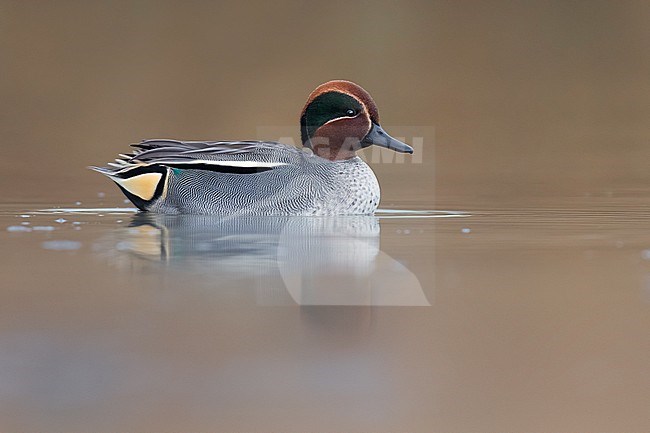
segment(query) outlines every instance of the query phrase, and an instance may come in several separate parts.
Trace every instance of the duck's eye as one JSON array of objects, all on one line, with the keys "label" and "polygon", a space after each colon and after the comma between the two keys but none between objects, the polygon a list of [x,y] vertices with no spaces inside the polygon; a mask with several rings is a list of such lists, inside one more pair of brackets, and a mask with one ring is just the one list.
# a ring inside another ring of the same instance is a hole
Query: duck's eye
[{"label": "duck's eye", "polygon": [[346,112],[346,115],[349,116],[354,116],[358,113],[356,111],[352,109],[348,109]]}]

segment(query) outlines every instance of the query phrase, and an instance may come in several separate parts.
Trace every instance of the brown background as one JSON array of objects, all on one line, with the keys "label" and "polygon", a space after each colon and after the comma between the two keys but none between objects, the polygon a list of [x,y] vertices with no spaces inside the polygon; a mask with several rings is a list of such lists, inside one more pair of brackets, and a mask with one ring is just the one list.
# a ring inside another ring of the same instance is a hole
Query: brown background
[{"label": "brown background", "polygon": [[298,113],[309,92],[319,83],[336,78],[353,79],[368,89],[379,103],[384,125],[436,127],[435,141],[428,141],[423,164],[408,169],[384,164],[377,168],[386,200],[407,194],[415,200],[430,202],[435,178],[440,199],[461,194],[543,194],[561,189],[570,192],[588,190],[594,181],[611,185],[647,179],[650,150],[650,2],[634,2],[435,2],[427,1],[329,2],[1,1],[0,6],[0,128],[2,136],[0,167],[0,193],[5,200],[77,200],[100,191],[115,192],[106,180],[83,167],[106,162],[141,138],[227,139],[258,138],[260,126],[297,126]]}]

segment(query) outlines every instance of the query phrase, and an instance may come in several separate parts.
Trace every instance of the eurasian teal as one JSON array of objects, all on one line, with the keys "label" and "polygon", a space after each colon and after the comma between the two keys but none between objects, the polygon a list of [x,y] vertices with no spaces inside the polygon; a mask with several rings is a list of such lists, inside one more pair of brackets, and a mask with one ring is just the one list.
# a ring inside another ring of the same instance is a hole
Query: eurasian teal
[{"label": "eurasian teal", "polygon": [[277,142],[257,141],[182,141],[162,139],[146,140],[134,145],[135,151],[122,155],[107,167],[91,167],[115,182],[131,202],[143,211],[173,214],[320,215],[372,214],[380,202],[380,189],[376,178],[370,167],[356,155],[357,151],[373,144],[404,153],[414,153],[412,148],[388,135],[380,126],[377,107],[368,92],[356,84],[348,81],[336,80],[319,85],[310,95],[302,111],[300,121],[303,150]]}]

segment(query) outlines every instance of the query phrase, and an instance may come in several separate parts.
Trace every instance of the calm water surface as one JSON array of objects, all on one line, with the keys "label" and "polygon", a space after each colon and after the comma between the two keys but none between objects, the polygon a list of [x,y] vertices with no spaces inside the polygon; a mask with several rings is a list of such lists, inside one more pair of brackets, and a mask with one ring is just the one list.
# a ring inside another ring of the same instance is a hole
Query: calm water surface
[{"label": "calm water surface", "polygon": [[301,218],[225,218],[137,214],[120,200],[73,203],[4,204],[0,211],[2,288],[0,292],[0,418],[5,431],[360,431],[384,432],[407,431],[569,431],[572,425],[594,431],[645,431],[650,390],[650,219],[648,195],[643,191],[618,191],[579,197],[548,198],[516,206],[479,200],[445,211],[430,212],[409,202],[395,203],[375,217]]}]

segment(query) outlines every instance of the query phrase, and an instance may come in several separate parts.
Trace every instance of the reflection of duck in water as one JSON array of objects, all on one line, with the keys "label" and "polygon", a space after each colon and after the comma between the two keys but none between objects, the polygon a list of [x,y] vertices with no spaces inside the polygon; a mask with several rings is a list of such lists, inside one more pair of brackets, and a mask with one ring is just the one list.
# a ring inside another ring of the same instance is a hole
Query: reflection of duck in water
[{"label": "reflection of duck in water", "polygon": [[[429,305],[417,278],[404,266],[379,249],[380,226],[378,217],[368,216],[313,217],[264,217],[254,216],[220,217],[184,215],[137,214],[133,219],[130,227],[118,231],[117,249],[122,260],[127,256],[129,263],[144,259],[165,263],[169,271],[182,270],[220,281],[233,281],[252,277],[259,282],[258,286],[270,293],[260,302],[273,304],[284,298],[302,305]],[[284,294],[278,298],[278,290]]]}]

